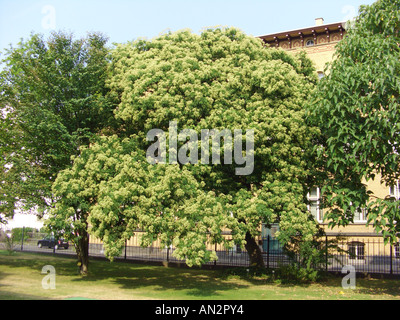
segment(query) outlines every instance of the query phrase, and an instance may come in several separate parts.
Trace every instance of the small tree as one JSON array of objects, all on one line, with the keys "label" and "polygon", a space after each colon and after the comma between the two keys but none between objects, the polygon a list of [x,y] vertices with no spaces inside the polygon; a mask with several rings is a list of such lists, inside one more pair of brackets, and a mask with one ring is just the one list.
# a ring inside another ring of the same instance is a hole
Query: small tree
[{"label": "small tree", "polygon": [[15,251],[15,247],[14,242],[15,244],[15,238],[13,234],[12,233],[10,234],[4,234],[4,238],[3,236],[2,238],[3,243],[4,241],[5,247],[9,255],[12,255]]},{"label": "small tree", "polygon": [[[93,136],[110,128],[114,119],[112,115],[113,104],[106,98],[107,90],[105,84],[109,59],[109,52],[106,46],[107,39],[101,34],[93,33],[82,39],[74,40],[72,34],[53,33],[47,41],[40,35],[34,34],[26,41],[21,41],[16,48],[5,49],[5,57],[2,61],[3,69],[0,74],[0,103],[2,120],[0,124],[0,164],[2,168],[0,172],[0,211],[11,217],[17,205],[26,210],[34,209],[41,214],[52,206],[55,200],[52,193],[52,186],[59,172],[71,166],[71,156],[79,154],[79,146],[88,145]],[[84,239],[83,228],[80,234]]]},{"label": "small tree", "polygon": [[112,114],[112,106],[104,97],[106,93],[105,82],[108,63],[108,50],[105,45],[107,40],[102,34],[90,34],[84,39],[74,40],[72,34],[54,33],[46,42],[41,35],[33,34],[27,42],[21,41],[16,48],[5,49],[5,57],[2,61],[3,69],[0,75],[0,105],[2,110],[0,131],[1,165],[1,211],[12,216],[15,206],[19,203],[25,205],[26,210],[33,207],[47,208],[52,199],[51,186],[59,171],[71,165],[70,156],[79,154],[79,146],[88,144],[91,137],[109,125]]},{"label": "small tree", "polygon": [[361,6],[358,17],[352,22],[345,38],[337,46],[336,57],[329,67],[329,73],[320,83],[314,97],[313,102],[309,106],[310,124],[319,125],[322,135],[316,143],[319,155],[320,183],[323,188],[325,206],[330,208],[325,215],[331,226],[339,225],[344,226],[354,221],[355,212],[363,208],[368,210],[368,223],[373,223],[377,232],[381,231],[386,241],[397,242],[400,225],[399,201],[389,198],[379,198],[367,190],[367,182],[378,177],[387,186],[394,184],[400,177],[400,116],[399,112],[400,56],[400,0],[379,0],[369,6]]}]

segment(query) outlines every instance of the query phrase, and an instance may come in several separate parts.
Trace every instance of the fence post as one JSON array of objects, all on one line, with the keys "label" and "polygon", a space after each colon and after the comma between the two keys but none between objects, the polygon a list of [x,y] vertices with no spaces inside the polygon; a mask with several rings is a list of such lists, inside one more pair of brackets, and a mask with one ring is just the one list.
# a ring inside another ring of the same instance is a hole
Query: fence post
[{"label": "fence post", "polygon": [[24,226],[22,229],[22,238],[21,242],[22,240],[21,245],[21,251],[23,251],[24,236],[24,232],[25,228]]},{"label": "fence post", "polygon": [[326,269],[325,267],[326,272],[328,272],[328,237],[326,234],[325,241],[325,247],[326,251],[325,249],[326,253],[325,251],[326,257],[326,262],[325,260],[326,265]]},{"label": "fence post", "polygon": [[88,259],[90,255],[90,235],[88,231],[87,234],[87,245]]},{"label": "fence post", "polygon": [[127,258],[127,241],[125,238],[125,242],[124,255],[124,260],[128,259]]},{"label": "fence post", "polygon": [[268,233],[267,238],[267,269],[269,269],[269,259],[270,243],[270,236]]},{"label": "fence post", "polygon": [[[215,253],[217,256],[217,243],[215,243]],[[218,265],[217,264],[217,260],[214,261],[214,266]]]},{"label": "fence post", "polygon": [[169,262],[169,255],[170,245],[168,245],[167,250],[167,262]]},{"label": "fence post", "polygon": [[394,274],[393,273],[393,247],[391,243],[390,244],[390,275]]}]

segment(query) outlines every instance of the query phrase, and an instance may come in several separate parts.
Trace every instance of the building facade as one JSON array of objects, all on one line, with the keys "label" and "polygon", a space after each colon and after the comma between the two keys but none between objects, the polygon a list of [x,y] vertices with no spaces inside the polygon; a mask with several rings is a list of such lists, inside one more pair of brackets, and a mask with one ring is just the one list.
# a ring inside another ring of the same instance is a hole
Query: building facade
[{"label": "building facade", "polygon": [[300,51],[305,51],[314,63],[318,74],[323,75],[326,63],[332,61],[337,43],[343,39],[346,31],[344,22],[329,24],[324,25],[324,21],[321,17],[316,20],[315,26],[300,29],[261,36],[260,37],[268,46],[285,50],[289,52],[296,53]]}]

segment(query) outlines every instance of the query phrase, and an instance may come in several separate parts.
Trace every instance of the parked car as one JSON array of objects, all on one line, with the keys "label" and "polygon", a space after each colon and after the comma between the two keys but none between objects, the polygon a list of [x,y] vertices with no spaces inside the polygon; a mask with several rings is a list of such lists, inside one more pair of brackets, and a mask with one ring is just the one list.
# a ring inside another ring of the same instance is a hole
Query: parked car
[{"label": "parked car", "polygon": [[69,245],[68,241],[64,241],[64,239],[60,238],[61,239],[56,239],[52,236],[46,236],[46,237],[38,241],[37,246],[40,248],[44,247],[53,248],[57,250],[58,249],[62,247],[66,249],[68,249]]}]

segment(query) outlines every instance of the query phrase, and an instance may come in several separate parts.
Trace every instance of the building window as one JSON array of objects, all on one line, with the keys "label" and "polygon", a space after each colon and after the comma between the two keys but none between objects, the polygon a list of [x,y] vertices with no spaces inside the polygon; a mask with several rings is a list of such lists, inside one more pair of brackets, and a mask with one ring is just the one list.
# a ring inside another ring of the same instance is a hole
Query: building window
[{"label": "building window", "polygon": [[365,245],[364,243],[355,241],[348,244],[348,248],[349,258],[351,260],[364,260],[365,258]]},{"label": "building window", "polygon": [[400,198],[400,194],[399,181],[398,181],[394,184],[389,186],[389,193],[390,197],[395,198],[397,200],[399,200]]},{"label": "building window", "polygon": [[306,41],[306,47],[310,47],[315,45],[315,44],[314,40],[310,40],[312,39]]},{"label": "building window", "polygon": [[[367,208],[357,207],[354,212],[353,221],[354,222],[363,222],[363,223],[367,221]],[[348,208],[347,214],[350,215],[351,211],[351,210],[352,209]],[[350,206],[353,206],[352,202],[349,202]]]},{"label": "building window", "polygon": [[395,258],[398,259],[400,259],[400,255],[399,244],[398,242],[394,247]]},{"label": "building window", "polygon": [[355,212],[354,213],[354,222],[366,222],[367,220],[367,212],[366,208],[357,208]]},{"label": "building window", "polygon": [[307,196],[308,200],[308,205],[307,207],[310,212],[313,216],[318,222],[322,222],[323,220],[323,211],[320,207],[320,188],[315,187],[310,190],[310,191]]}]

